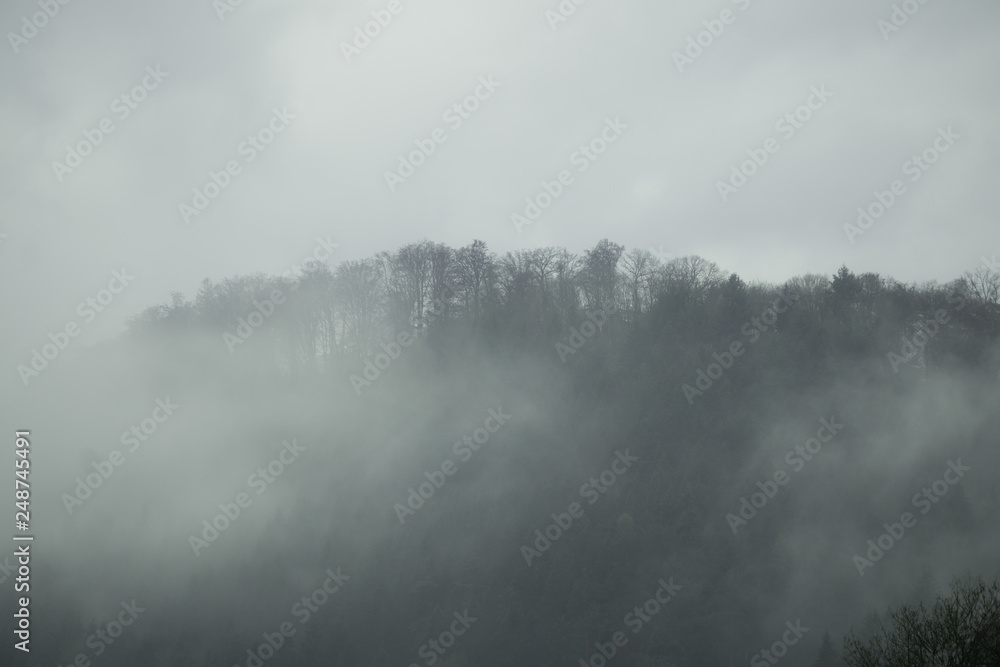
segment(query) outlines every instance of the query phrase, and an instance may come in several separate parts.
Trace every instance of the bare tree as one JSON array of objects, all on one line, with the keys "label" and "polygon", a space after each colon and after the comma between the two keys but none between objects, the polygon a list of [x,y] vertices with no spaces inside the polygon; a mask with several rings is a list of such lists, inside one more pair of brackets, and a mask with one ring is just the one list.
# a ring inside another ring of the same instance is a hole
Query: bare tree
[{"label": "bare tree", "polygon": [[421,328],[423,324],[422,317],[425,312],[425,308],[432,298],[434,245],[427,241],[422,241],[404,246],[394,253],[384,252],[377,255],[383,267],[383,282],[387,297],[389,320],[392,328],[396,331],[407,331]]},{"label": "bare tree", "polygon": [[926,609],[922,603],[915,606],[904,605],[888,613],[889,625],[883,625],[875,635],[866,639],[859,637],[852,632],[845,640],[845,659],[851,667],[984,667],[990,665],[1000,665],[1000,584],[996,581],[989,585],[980,580],[957,580],[953,583],[951,597],[939,597],[931,609]]},{"label": "bare tree", "polygon": [[530,298],[535,276],[532,266],[532,260],[530,251],[507,252],[499,262],[498,277],[504,304],[508,309],[527,308]]},{"label": "bare tree", "polygon": [[783,286],[788,293],[798,297],[795,308],[803,312],[807,312],[818,318],[823,314],[825,298],[830,289],[830,280],[826,275],[811,273],[789,279]]},{"label": "bare tree", "polygon": [[697,256],[686,256],[669,261],[661,270],[660,283],[663,289],[677,298],[683,303],[702,303],[712,288],[717,287],[723,282],[725,276],[719,265]]},{"label": "bare tree", "polygon": [[617,304],[620,281],[621,276],[618,271],[619,261],[624,251],[623,245],[613,243],[606,239],[602,239],[591,249],[585,252],[583,258],[582,286],[588,306],[593,309],[602,308]]},{"label": "bare tree", "polygon": [[478,324],[482,316],[485,302],[488,297],[493,276],[493,267],[494,259],[483,240],[474,240],[472,244],[458,250],[455,257],[456,269],[456,280],[465,313],[471,318],[473,325]]},{"label": "bare tree", "polygon": [[964,273],[964,283],[967,291],[972,300],[982,303],[997,304],[1000,299],[1000,273],[994,271],[985,265],[981,265],[974,271]]},{"label": "bare tree", "polygon": [[[457,271],[457,267],[455,263],[455,252],[444,244],[431,244],[429,248],[430,260],[430,286],[431,290],[428,296],[432,303],[436,300],[440,301],[441,312],[435,312],[435,321],[447,320],[451,315],[451,309],[456,297],[454,284]],[[424,317],[428,314],[422,311],[420,316]]]},{"label": "bare tree", "polygon": [[318,357],[322,357],[325,363],[329,363],[332,351],[337,346],[334,314],[335,299],[334,290],[334,277],[327,264],[310,259],[301,270],[296,289],[287,294],[288,304],[282,308],[282,319],[288,320],[290,333],[289,348],[293,371],[296,369],[300,355],[307,364],[313,364]]},{"label": "bare tree", "polygon": [[579,308],[580,302],[579,276],[581,263],[579,257],[565,251],[559,258],[556,264],[555,285],[555,297],[558,309],[564,321]]},{"label": "bare tree", "polygon": [[651,280],[659,266],[659,259],[649,251],[642,249],[633,249],[627,253],[622,261],[622,274],[625,282],[626,300],[629,316],[633,319],[649,308],[653,298]]},{"label": "bare tree", "polygon": [[378,327],[383,308],[384,292],[379,263],[375,258],[357,261],[347,261],[340,264],[336,272],[336,290],[343,314],[342,321],[344,347],[352,354],[361,357],[369,351],[378,339]]}]

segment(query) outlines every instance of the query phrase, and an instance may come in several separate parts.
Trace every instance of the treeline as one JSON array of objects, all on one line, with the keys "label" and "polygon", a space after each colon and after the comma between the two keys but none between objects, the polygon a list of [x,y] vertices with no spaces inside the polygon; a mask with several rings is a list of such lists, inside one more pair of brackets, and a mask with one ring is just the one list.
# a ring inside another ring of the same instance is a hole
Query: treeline
[{"label": "treeline", "polygon": [[[176,292],[169,303],[150,307],[129,322],[129,331],[135,335],[167,334],[185,330],[218,332],[220,343],[236,354],[251,341],[259,349],[273,350],[273,366],[294,375],[370,358],[401,334],[422,335],[435,328],[476,335],[483,340],[510,341],[547,346],[568,335],[568,330],[598,310],[616,314],[601,329],[601,341],[620,346],[642,334],[653,340],[663,328],[686,331],[707,345],[728,336],[734,340],[752,317],[761,315],[778,294],[793,295],[797,304],[780,325],[799,337],[796,353],[821,359],[820,351],[858,355],[896,344],[905,362],[915,361],[919,369],[942,360],[950,346],[962,344],[965,357],[998,335],[1000,274],[986,262],[947,284],[911,285],[873,273],[855,274],[843,266],[833,277],[811,274],[791,279],[782,285],[749,284],[699,256],[688,256],[662,261],[651,251],[626,248],[604,239],[578,256],[555,246],[496,255],[480,240],[458,249],[424,241],[370,258],[331,265],[313,260],[287,276],[248,275],[215,282],[204,280],[193,301]],[[948,319],[940,336],[934,322],[942,316]]]}]

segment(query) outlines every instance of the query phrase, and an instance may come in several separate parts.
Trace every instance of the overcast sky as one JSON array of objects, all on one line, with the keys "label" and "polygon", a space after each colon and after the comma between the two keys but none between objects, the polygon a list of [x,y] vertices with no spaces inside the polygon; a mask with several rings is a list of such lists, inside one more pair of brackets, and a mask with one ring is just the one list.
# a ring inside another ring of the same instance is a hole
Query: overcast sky
[{"label": "overcast sky", "polygon": [[[361,258],[424,238],[458,247],[482,238],[496,252],[558,244],[578,253],[602,238],[671,255],[699,254],[750,280],[780,281],[807,272],[833,273],[840,264],[909,281],[951,280],[1000,250],[996,215],[999,128],[996,122],[1000,7],[990,1],[927,2],[895,32],[879,28],[894,12],[888,0],[807,3],[785,0],[685,3],[590,0],[562,22],[545,16],[559,1],[400,0],[401,11],[349,63],[343,47],[389,0],[338,2],[251,0],[223,13],[209,0],[149,4],[109,0],[71,0],[35,32],[23,23],[40,10],[36,2],[9,0],[1,6],[0,162],[0,275],[4,285],[4,381],[19,387],[15,366],[77,315],[77,305],[106,286],[114,271],[125,267],[136,278],[84,332],[89,339],[117,332],[127,317],[179,290],[191,297],[202,279],[252,272],[282,273],[314,251],[318,235],[339,245],[334,261]],[[851,243],[843,228],[897,178],[906,188],[883,217]],[[574,180],[538,219],[518,232],[510,218],[565,169]],[[393,192],[384,175],[439,127],[448,139]],[[185,221],[179,208],[233,159],[241,170],[203,212]],[[779,149],[724,202],[717,183],[772,138]],[[600,135],[609,118],[627,129],[582,173],[571,156]],[[949,128],[949,150],[914,183],[903,165]],[[675,55],[725,10],[730,23],[680,72]],[[115,129],[69,173],[56,165],[104,119]],[[240,142],[268,127],[276,109],[295,116],[252,161]],[[457,128],[443,114],[476,90],[481,76],[499,84]],[[775,124],[810,100],[812,87],[832,93],[791,136]],[[132,110],[119,100],[147,82]]]}]

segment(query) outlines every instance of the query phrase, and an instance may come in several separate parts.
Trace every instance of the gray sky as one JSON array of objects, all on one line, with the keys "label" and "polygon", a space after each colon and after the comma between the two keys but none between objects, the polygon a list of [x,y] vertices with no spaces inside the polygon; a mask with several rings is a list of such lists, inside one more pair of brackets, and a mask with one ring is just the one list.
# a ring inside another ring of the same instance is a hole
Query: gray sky
[{"label": "gray sky", "polygon": [[[1000,250],[996,220],[998,7],[989,1],[928,2],[886,41],[876,22],[891,19],[891,2],[798,3],[785,0],[689,3],[588,1],[553,30],[545,14],[560,2],[401,1],[402,11],[349,63],[340,48],[389,1],[337,3],[247,0],[220,19],[209,0],[140,5],[114,0],[78,0],[64,6],[26,42],[10,40],[39,5],[13,0],[0,7],[2,96],[0,100],[0,191],[4,204],[0,225],[0,278],[5,286],[4,382],[21,385],[13,369],[76,315],[77,304],[106,286],[113,270],[126,267],[136,280],[84,329],[83,342],[119,331],[125,318],[179,290],[191,297],[201,280],[255,271],[282,273],[314,251],[318,235],[340,244],[334,261],[365,257],[424,237],[456,247],[483,238],[495,252],[557,244],[578,253],[603,238],[672,255],[699,254],[750,280],[780,281],[807,272],[833,273],[840,264],[909,281],[951,280]],[[897,178],[906,188],[885,215],[851,244],[842,228]],[[540,218],[518,233],[510,218],[566,168],[574,180]],[[242,170],[205,210],[185,223],[178,208],[232,159]],[[716,184],[771,137],[781,148],[724,203]],[[439,127],[448,139],[392,193],[384,174]],[[52,165],[107,117],[115,128],[61,183]],[[577,148],[598,137],[610,117],[629,126],[582,174],[571,160]],[[680,73],[673,56],[726,9],[734,20]],[[941,127],[961,137],[914,183],[903,164],[932,145]],[[296,116],[251,163],[237,147],[269,124],[276,107]],[[456,129],[443,114],[490,76],[501,85]],[[814,85],[834,94],[791,136],[776,129],[776,121],[806,103]],[[125,118],[119,98],[142,83],[148,66],[169,73]]]}]

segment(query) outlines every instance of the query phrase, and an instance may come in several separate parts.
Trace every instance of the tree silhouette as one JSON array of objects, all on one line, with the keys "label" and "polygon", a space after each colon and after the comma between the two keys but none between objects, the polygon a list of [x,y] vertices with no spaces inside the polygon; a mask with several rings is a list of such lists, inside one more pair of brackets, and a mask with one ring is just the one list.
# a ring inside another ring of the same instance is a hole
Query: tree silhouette
[{"label": "tree silhouette", "polygon": [[850,667],[985,667],[1000,664],[1000,582],[996,581],[989,585],[980,580],[956,580],[953,584],[951,597],[940,596],[929,610],[922,603],[915,605],[903,605],[889,612],[889,623],[872,637],[865,639],[850,634],[845,641],[845,657]]}]

